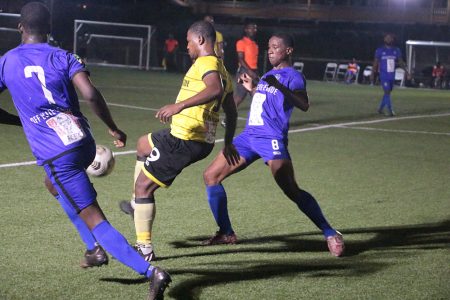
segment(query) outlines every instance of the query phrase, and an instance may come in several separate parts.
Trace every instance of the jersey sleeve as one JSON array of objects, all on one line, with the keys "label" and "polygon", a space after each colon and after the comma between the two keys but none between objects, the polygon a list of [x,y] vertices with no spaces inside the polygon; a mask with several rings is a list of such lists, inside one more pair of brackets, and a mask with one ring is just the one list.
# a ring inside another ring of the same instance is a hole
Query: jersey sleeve
[{"label": "jersey sleeve", "polygon": [[75,74],[79,73],[80,72],[85,72],[89,73],[87,70],[85,65],[83,61],[78,55],[71,53],[67,52],[67,57],[69,74],[69,78],[72,80]]},{"label": "jersey sleeve", "polygon": [[245,44],[243,40],[238,40],[236,43],[236,52],[245,52]]},{"label": "jersey sleeve", "polygon": [[199,62],[198,67],[197,65],[199,74],[202,79],[202,81],[204,77],[212,72],[218,72],[219,70],[219,62],[217,57],[213,56],[206,56],[208,57],[203,57]]},{"label": "jersey sleeve", "polygon": [[288,87],[291,91],[306,90],[306,82],[303,75],[301,73],[297,72],[295,72],[293,76],[291,78],[288,83]]}]

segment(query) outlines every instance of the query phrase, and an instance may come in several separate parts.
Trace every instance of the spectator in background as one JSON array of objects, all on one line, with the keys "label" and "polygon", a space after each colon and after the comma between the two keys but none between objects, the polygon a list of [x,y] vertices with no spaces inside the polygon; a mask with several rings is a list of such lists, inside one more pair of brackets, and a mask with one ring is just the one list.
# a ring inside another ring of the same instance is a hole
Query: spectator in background
[{"label": "spectator in background", "polygon": [[177,69],[176,56],[179,44],[177,40],[174,38],[173,34],[169,34],[167,39],[165,40],[164,51],[163,67],[168,71],[174,71]]},{"label": "spectator in background", "polygon": [[[257,32],[257,25],[254,23],[247,23],[244,29],[244,35],[241,39],[237,41],[236,46],[236,50],[239,64],[237,74],[236,76],[239,81],[240,76],[245,73],[256,83],[259,81],[258,70],[258,57],[259,51],[258,46],[255,40]],[[249,93],[242,84],[237,84],[235,89],[234,98],[236,106],[237,108],[241,102],[242,102]]]},{"label": "spectator in background", "polygon": [[[244,35],[241,39],[236,42],[236,50],[238,58],[238,67],[236,76],[236,80],[239,82],[241,75],[245,73],[252,79],[255,84],[259,81],[258,70],[258,57],[259,51],[258,46],[255,40],[256,35],[257,31],[257,25],[254,23],[247,23],[244,28]],[[243,86],[242,84],[236,84],[233,97],[237,108],[249,93]],[[226,120],[222,120],[221,125],[226,128]]]},{"label": "spectator in background", "polygon": [[352,83],[353,81],[357,81],[357,75],[359,66],[358,65],[355,58],[354,58],[351,60],[353,61],[348,64],[347,71],[345,75],[345,82],[348,84]]},{"label": "spectator in background", "polygon": [[432,74],[433,82],[433,86],[436,88],[442,88],[445,84],[445,80],[446,70],[444,66],[439,62],[437,62],[436,65],[433,66]]},{"label": "spectator in background", "polygon": [[[225,42],[222,33],[216,30],[215,29],[216,35],[216,41],[214,47],[214,49],[216,56],[220,58],[224,61],[224,50]],[[215,24],[213,16],[209,15],[208,15],[204,17],[204,21],[208,22],[209,23],[214,26]]]}]

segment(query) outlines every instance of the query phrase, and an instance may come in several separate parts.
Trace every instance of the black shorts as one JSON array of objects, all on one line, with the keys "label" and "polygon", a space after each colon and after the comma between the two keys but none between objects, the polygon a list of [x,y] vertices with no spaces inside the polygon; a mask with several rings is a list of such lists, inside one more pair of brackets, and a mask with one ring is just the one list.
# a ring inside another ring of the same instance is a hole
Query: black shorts
[{"label": "black shorts", "polygon": [[170,186],[175,178],[187,166],[205,158],[210,154],[214,146],[214,144],[200,142],[180,139],[170,134],[170,130],[168,128],[149,134],[149,141],[152,147],[152,151],[145,161],[143,170],[147,177],[162,187]]}]

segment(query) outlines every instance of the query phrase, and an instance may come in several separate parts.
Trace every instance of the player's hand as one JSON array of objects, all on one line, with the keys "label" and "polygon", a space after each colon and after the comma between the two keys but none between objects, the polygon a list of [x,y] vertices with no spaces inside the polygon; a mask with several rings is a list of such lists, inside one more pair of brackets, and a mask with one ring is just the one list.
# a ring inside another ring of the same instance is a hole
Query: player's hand
[{"label": "player's hand", "polygon": [[120,148],[125,147],[126,145],[127,136],[124,132],[119,129],[113,130],[109,129],[109,134],[115,138],[114,142],[115,147]]},{"label": "player's hand", "polygon": [[160,110],[156,113],[155,117],[159,119],[161,123],[165,123],[164,124],[170,121],[171,116],[172,116],[178,113],[182,110],[182,106],[177,103],[173,104],[167,105],[159,109]]},{"label": "player's hand", "polygon": [[262,79],[265,81],[270,85],[268,86],[274,86],[272,87],[278,88],[281,84],[276,78],[274,75],[268,75]]},{"label": "player's hand", "polygon": [[238,164],[240,159],[240,156],[238,152],[235,148],[233,144],[228,144],[230,145],[225,145],[222,151],[223,154],[229,165],[233,166]]},{"label": "player's hand", "polygon": [[252,78],[246,73],[242,73],[244,74],[241,74],[238,80],[238,83],[242,84],[244,87],[246,89],[251,92],[254,87]]}]

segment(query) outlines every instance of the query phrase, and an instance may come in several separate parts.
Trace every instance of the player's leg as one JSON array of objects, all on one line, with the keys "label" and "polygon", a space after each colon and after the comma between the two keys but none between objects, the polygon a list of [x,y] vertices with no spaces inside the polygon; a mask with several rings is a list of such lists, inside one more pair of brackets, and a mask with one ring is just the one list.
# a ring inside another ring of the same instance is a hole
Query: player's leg
[{"label": "player's leg", "polygon": [[228,212],[227,201],[227,196],[224,188],[221,182],[227,177],[244,169],[259,157],[252,149],[250,138],[246,131],[244,131],[233,140],[233,144],[240,155],[240,159],[238,165],[229,165],[226,160],[222,151],[220,152],[206,169],[203,174],[209,206],[219,229],[214,236],[203,242],[204,245],[225,244],[233,244],[237,242],[237,238],[232,227]]},{"label": "player's leg", "polygon": [[222,151],[220,152],[206,169],[203,174],[209,206],[219,229],[216,234],[209,239],[204,241],[203,244],[207,245],[220,244],[233,244],[237,242],[236,236],[232,227],[228,212],[227,203],[227,196],[224,188],[221,182],[227,177],[232,174],[240,171],[246,167],[246,160],[241,156],[237,165],[229,165]]},{"label": "player's leg", "polygon": [[154,192],[159,188],[159,185],[146,176],[141,170],[135,181],[135,199],[134,220],[136,236],[136,243],[135,247],[140,254],[148,261],[154,261],[156,258],[152,242],[152,233],[153,223],[156,212]]},{"label": "player's leg", "polygon": [[384,91],[385,103],[388,110],[388,115],[391,116],[395,116],[395,114],[392,108],[391,97],[391,93],[393,89],[394,85],[394,80],[388,80],[384,86],[383,85]]},{"label": "player's leg", "polygon": [[54,187],[48,176],[46,174],[44,181],[44,183],[47,189],[55,198],[59,202],[61,206],[72,223],[77,230],[82,240],[86,246],[86,251],[84,255],[84,259],[81,261],[80,266],[84,268],[92,267],[96,266],[100,266],[104,264],[108,264],[108,257],[105,251],[98,244],[91,232],[83,220],[82,220],[73,207],[67,200],[62,197]]},{"label": "player's leg", "polygon": [[291,160],[285,159],[280,160],[273,160],[267,161],[275,180],[286,196],[294,202],[298,207],[322,232],[327,241],[330,252],[335,256],[342,256],[344,249],[344,245],[342,236],[339,232],[332,228],[324,216],[318,203],[314,197],[309,193],[299,188],[295,179],[294,172]]},{"label": "player's leg", "polygon": [[152,279],[150,287],[159,291],[152,299],[162,295],[165,288],[171,280],[168,274],[160,269],[152,266],[139,255],[129,244],[122,234],[113,227],[106,219],[96,200],[96,192],[85,171],[85,169],[95,156],[95,144],[87,145],[80,151],[73,151],[44,165],[46,172],[55,188],[59,194],[63,194],[73,208],[91,231],[96,240],[104,249],[112,254],[116,259],[140,274]]},{"label": "player's leg", "polygon": [[[131,198],[130,201],[124,200],[119,203],[120,209],[125,213],[131,215],[134,219],[135,199],[135,190],[134,192],[136,180],[143,166],[146,159],[149,155],[151,151],[151,147],[148,141],[148,135],[144,135],[139,138],[136,147],[136,159],[134,171],[132,190]],[[154,213],[152,213],[153,217],[154,219]]]},{"label": "player's leg", "polygon": [[133,198],[129,205],[133,207],[131,212],[133,216],[136,234],[136,243],[135,247],[138,251],[146,260],[151,261],[156,259],[151,238],[152,236],[152,228],[156,213],[156,209],[154,196],[154,192],[159,186],[153,182],[138,183],[140,188],[144,183],[145,187],[151,187],[151,190],[140,191],[140,195],[136,197],[136,189],[138,177],[142,173],[142,169],[145,161],[152,151],[152,147],[150,144],[150,134],[139,137],[136,148],[137,152],[137,158],[135,166],[134,175]]}]

